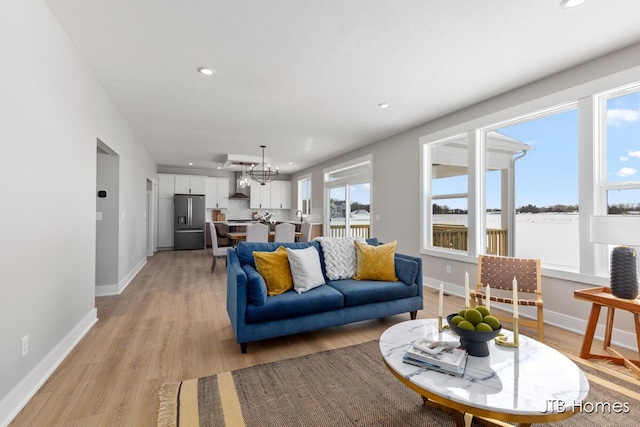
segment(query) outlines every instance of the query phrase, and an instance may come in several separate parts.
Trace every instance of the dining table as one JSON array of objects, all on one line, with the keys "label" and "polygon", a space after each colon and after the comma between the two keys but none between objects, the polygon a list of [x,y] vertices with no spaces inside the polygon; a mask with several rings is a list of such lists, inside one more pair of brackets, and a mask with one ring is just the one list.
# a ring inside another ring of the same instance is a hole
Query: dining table
[{"label": "dining table", "polygon": [[[234,232],[229,232],[224,235],[233,241],[233,247],[237,246],[237,242],[246,240],[246,235],[247,235],[246,231],[238,231]],[[269,241],[272,242],[274,241],[275,231],[270,231],[268,237]],[[301,232],[294,232],[294,236],[296,240],[303,235]]]}]

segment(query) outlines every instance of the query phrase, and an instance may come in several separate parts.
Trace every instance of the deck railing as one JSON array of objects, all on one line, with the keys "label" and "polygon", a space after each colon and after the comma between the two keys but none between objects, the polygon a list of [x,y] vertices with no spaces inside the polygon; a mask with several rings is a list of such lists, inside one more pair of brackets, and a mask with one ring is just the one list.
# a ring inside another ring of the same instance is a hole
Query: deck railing
[{"label": "deck railing", "polygon": [[[433,224],[433,246],[465,251],[468,249],[468,228],[462,225],[442,224]],[[507,256],[507,231],[500,229],[487,229],[486,250],[486,254]],[[351,231],[350,236],[354,236],[361,237],[366,239],[370,238],[370,224],[359,224],[350,226]],[[347,237],[345,225],[337,225],[331,224],[329,236],[334,237]]]},{"label": "deck railing", "polygon": [[[366,239],[370,238],[370,224],[359,224],[357,225],[351,225],[350,227],[351,231],[350,236],[356,237],[360,237]],[[330,227],[330,237],[347,237],[346,228],[344,224],[340,225],[335,225],[331,224]]]},{"label": "deck railing", "polygon": [[[468,249],[468,228],[462,225],[444,224],[433,224],[433,246],[465,251]],[[500,229],[487,229],[486,250],[486,254],[507,256],[507,231]]]}]

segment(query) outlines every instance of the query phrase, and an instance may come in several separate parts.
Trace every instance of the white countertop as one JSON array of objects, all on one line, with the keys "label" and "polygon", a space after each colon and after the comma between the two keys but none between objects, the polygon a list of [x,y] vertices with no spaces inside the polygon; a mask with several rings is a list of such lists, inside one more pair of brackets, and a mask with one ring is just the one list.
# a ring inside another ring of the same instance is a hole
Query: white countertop
[{"label": "white countertop", "polygon": [[[589,391],[589,384],[583,372],[568,358],[554,349],[523,335],[519,335],[519,348],[511,348],[496,345],[493,340],[489,343],[490,354],[486,357],[468,356],[465,375],[461,378],[402,363],[403,355],[413,342],[422,337],[438,335],[436,318],[402,322],[383,332],[379,342],[381,352],[389,367],[406,380],[424,390],[460,404],[500,413],[531,416],[531,421],[548,413],[564,413],[550,402],[563,402],[567,411],[572,411],[573,405],[578,405],[585,399]],[[450,338],[458,336],[446,329],[441,334]],[[511,339],[512,333],[503,329],[503,333]]]},{"label": "white countertop", "polygon": [[[255,220],[246,220],[246,222],[239,222],[217,221],[210,221],[212,222],[220,224],[224,224],[230,226],[245,226],[254,223],[259,222]],[[280,223],[285,222],[290,223],[295,225],[298,224],[302,224],[298,221],[288,220],[279,220],[275,221]],[[310,224],[315,225],[322,225],[322,223],[320,222],[313,222]]]},{"label": "white countertop", "polygon": [[246,222],[238,222],[218,221],[213,221],[214,223],[227,225],[230,226],[245,226],[259,221],[246,220]]}]

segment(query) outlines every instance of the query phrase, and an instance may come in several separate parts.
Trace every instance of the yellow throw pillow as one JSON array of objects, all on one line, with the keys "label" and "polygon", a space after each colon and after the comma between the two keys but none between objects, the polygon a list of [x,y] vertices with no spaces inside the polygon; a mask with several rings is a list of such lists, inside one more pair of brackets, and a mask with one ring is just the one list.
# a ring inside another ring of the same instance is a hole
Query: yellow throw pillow
[{"label": "yellow throw pillow", "polygon": [[357,259],[356,268],[356,275],[352,278],[359,280],[398,281],[395,271],[395,265],[394,260],[397,241],[377,246],[370,245],[356,240],[355,242]]},{"label": "yellow throw pillow", "polygon": [[284,247],[280,246],[276,251],[270,252],[260,252],[254,251],[253,254],[255,261],[256,269],[265,280],[268,296],[273,296],[281,294],[293,288],[293,282],[288,259],[288,253]]}]

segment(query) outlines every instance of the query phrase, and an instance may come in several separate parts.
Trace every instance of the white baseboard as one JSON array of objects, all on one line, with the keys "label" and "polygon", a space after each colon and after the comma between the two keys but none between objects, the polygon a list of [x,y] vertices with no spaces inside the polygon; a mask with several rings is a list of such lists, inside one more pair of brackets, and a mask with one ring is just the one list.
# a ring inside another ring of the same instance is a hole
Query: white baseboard
[{"label": "white baseboard", "polygon": [[[544,309],[544,323],[555,326],[562,329],[583,335],[586,330],[587,320],[573,317],[560,313]],[[612,344],[617,346],[635,351],[637,344],[635,332],[631,332],[614,328],[612,335]],[[443,281],[445,293],[463,298],[463,286],[444,282]],[[440,281],[431,278],[423,277],[423,286],[432,289],[439,290]],[[604,340],[605,325],[598,324],[594,338],[600,340]],[[499,308],[509,311],[508,307],[503,305]],[[525,315],[521,313],[522,317],[533,318]]]},{"label": "white baseboard", "polygon": [[146,256],[117,284],[105,285],[96,286],[95,293],[95,297],[109,296],[120,295],[142,268],[146,265],[147,261]]},{"label": "white baseboard", "polygon": [[93,308],[41,362],[4,398],[0,402],[0,427],[6,427],[24,407],[67,356],[71,351],[97,321],[97,309]]}]

